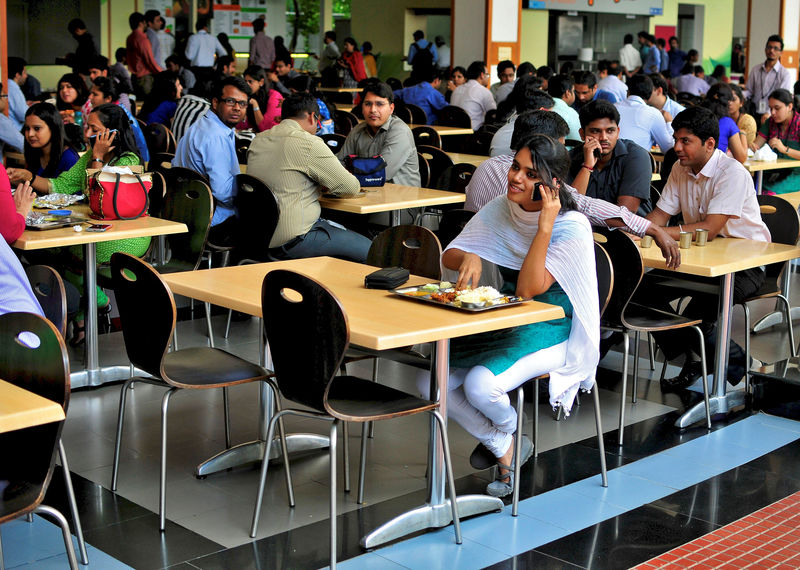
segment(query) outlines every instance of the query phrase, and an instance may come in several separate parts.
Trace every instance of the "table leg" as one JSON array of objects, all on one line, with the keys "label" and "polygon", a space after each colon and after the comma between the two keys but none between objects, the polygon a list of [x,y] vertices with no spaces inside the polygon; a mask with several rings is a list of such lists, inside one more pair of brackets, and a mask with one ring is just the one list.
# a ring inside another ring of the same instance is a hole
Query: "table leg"
[{"label": "table leg", "polygon": [[[231,468],[262,461],[266,450],[266,441],[269,418],[274,410],[274,403],[272,391],[267,387],[265,383],[261,382],[259,388],[259,398],[261,410],[269,410],[268,414],[260,414],[258,430],[259,435],[257,440],[239,444],[223,451],[204,461],[195,468],[195,476],[199,478]],[[329,448],[330,443],[329,436],[307,433],[291,434],[286,436],[288,454]],[[263,320],[259,318],[259,364],[271,370],[272,365],[268,346],[264,344]],[[279,458],[281,454],[281,445],[273,445],[271,449],[270,460]]]},{"label": "table leg", "polygon": [[401,211],[399,210],[394,210],[390,211],[390,226],[395,227],[400,225],[400,217]]},{"label": "table leg", "polygon": [[[744,404],[744,390],[736,390],[726,394],[726,380],[728,360],[728,351],[732,318],[733,274],[726,274],[720,278],[721,282],[719,301],[718,327],[715,351],[715,361],[713,390],[709,400],[710,411],[711,415],[729,412],[732,408]],[[684,428],[705,419],[705,402],[699,402],[677,419],[675,423],[676,427]]]},{"label": "table leg", "polygon": [[[445,498],[445,472],[443,451],[439,442],[436,419],[431,418],[428,471],[428,497],[425,504],[402,514],[385,523],[362,538],[361,547],[372,548],[415,532],[431,528],[444,527],[452,522],[452,516],[449,500]],[[431,400],[439,400],[441,414],[447,420],[447,384],[449,376],[449,340],[445,339],[435,342],[431,360]],[[457,497],[460,518],[503,509],[503,500],[485,495],[469,495]]]},{"label": "table leg", "polygon": [[764,172],[763,170],[759,170],[756,174],[755,189],[757,195],[762,193],[763,176]]}]

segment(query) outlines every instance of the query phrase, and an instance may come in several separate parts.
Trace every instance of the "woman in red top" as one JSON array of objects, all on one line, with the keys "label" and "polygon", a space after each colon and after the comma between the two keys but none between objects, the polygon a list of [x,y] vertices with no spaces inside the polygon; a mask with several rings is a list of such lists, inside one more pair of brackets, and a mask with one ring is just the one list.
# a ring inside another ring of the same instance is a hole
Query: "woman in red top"
[{"label": "woman in red top", "polygon": [[36,195],[31,189],[27,182],[18,186],[14,195],[12,196],[10,182],[4,167],[0,164],[0,234],[6,242],[10,244],[17,240],[25,229],[25,218],[31,210]]},{"label": "woman in red top", "polygon": [[256,132],[261,132],[271,129],[279,121],[281,112],[281,104],[284,98],[278,91],[272,88],[272,83],[267,77],[265,70],[259,66],[249,66],[244,73],[244,77],[251,89],[245,120],[236,125],[237,129],[242,130],[251,128]]},{"label": "woman in red top", "polygon": [[341,56],[339,64],[345,71],[343,82],[343,87],[357,87],[358,83],[367,78],[366,70],[362,54],[358,49],[357,42],[351,37],[344,39],[344,51]]}]

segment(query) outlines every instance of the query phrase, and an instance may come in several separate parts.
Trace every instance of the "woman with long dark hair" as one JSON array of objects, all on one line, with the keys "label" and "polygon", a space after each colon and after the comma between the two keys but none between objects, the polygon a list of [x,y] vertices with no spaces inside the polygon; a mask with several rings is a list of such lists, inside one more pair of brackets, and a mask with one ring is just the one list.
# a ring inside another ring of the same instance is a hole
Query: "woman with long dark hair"
[{"label": "woman with long dark hair", "polygon": [[744,163],[747,158],[747,150],[736,122],[730,116],[730,105],[733,99],[733,91],[727,83],[718,82],[711,86],[702,105],[714,113],[719,123],[719,136],[718,147],[721,151],[730,153],[737,161]]},{"label": "woman with long dark hair", "polygon": [[351,36],[344,39],[343,47],[343,51],[340,58],[339,65],[344,69],[343,86],[351,88],[357,87],[359,82],[367,78],[366,69],[361,52],[359,51],[357,42]]},{"label": "woman with long dark hair", "polygon": [[148,124],[159,123],[169,127],[177,107],[177,102],[182,94],[182,86],[176,73],[171,71],[162,71],[155,76],[152,90],[147,96],[139,114],[142,119]]},{"label": "woman with long dark hair", "polygon": [[244,78],[250,87],[252,92],[250,96],[245,119],[235,127],[240,130],[251,128],[257,132],[262,132],[270,129],[280,120],[281,104],[283,97],[272,85],[265,70],[259,66],[254,65],[247,68],[244,73]]},{"label": "woman with long dark hair", "polygon": [[[768,99],[770,118],[761,125],[756,140],[751,146],[754,151],[767,144],[776,152],[779,158],[785,158],[800,160],[800,115],[794,107],[794,99],[792,93],[785,89],[777,89],[770,94]],[[800,172],[796,169],[789,168],[770,171],[764,174],[762,191],[778,194],[793,192],[800,190]]]},{"label": "woman with long dark hair", "polygon": [[733,97],[729,105],[729,112],[731,117],[736,123],[740,130],[740,134],[743,136],[746,148],[753,144],[756,138],[758,127],[754,117],[745,111],[746,100],[740,86],[731,82],[729,85],[733,93]]},{"label": "woman with long dark hair", "polygon": [[84,81],[81,76],[75,73],[69,73],[62,76],[59,80],[57,85],[56,106],[60,113],[65,123],[74,123],[76,117],[75,113],[79,112],[83,113],[83,106],[86,104],[89,92]]},{"label": "woman with long dark hair", "polygon": [[53,178],[70,169],[79,159],[77,152],[71,147],[66,139],[62,117],[52,104],[42,102],[33,104],[26,113],[23,133],[25,138],[24,151],[26,169],[9,168],[7,173],[13,185],[30,181],[32,189],[40,193],[47,191],[49,178]]},{"label": "woman with long dark hair", "polygon": [[[500,291],[561,306],[566,316],[561,319],[456,339],[451,342],[451,374],[448,385],[448,415],[475,437],[496,458],[498,469],[497,479],[486,488],[492,496],[505,496],[511,492],[513,485],[512,461],[515,437],[523,437],[521,463],[531,457],[533,445],[527,437],[516,434],[517,414],[507,394],[529,379],[545,373],[550,373],[550,401],[553,406],[561,405],[568,413],[579,388],[593,388],[599,353],[599,313],[592,233],[588,220],[577,212],[566,182],[570,161],[565,147],[547,135],[534,135],[521,143],[508,172],[507,196],[499,196],[480,209],[442,255],[442,266],[458,274],[444,277],[456,282],[456,291],[485,284],[484,268],[488,265],[498,269],[504,281]],[[417,383],[421,392],[427,393],[430,380],[428,374]]]}]

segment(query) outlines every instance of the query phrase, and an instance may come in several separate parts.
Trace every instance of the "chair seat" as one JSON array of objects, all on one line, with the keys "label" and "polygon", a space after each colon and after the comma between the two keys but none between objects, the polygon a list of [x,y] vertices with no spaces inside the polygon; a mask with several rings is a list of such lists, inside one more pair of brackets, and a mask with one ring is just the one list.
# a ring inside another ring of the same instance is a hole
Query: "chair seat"
[{"label": "chair seat", "polygon": [[431,363],[430,359],[412,348],[411,346],[394,349],[382,350],[373,350],[359,347],[355,347],[351,345],[348,349],[345,355],[345,362],[352,362],[368,358],[381,358],[404,364],[418,368],[429,369]]},{"label": "chair seat", "polygon": [[781,294],[782,292],[778,282],[777,278],[770,278],[768,276],[761,288],[742,302],[747,302],[765,298],[774,297]]},{"label": "chair seat", "polygon": [[170,260],[160,265],[155,266],[155,269],[161,274],[167,274],[188,271],[192,271],[196,269],[196,264],[181,260],[171,259]]},{"label": "chair seat", "polygon": [[438,408],[438,403],[417,397],[388,386],[368,380],[352,376],[337,376],[332,381],[329,387],[326,400],[329,413],[340,420],[361,422],[393,418]]},{"label": "chair seat", "polygon": [[629,303],[625,310],[623,317],[624,324],[628,328],[635,331],[648,332],[669,330],[701,325],[702,319],[690,319],[681,315],[651,308],[634,303]]},{"label": "chair seat", "polygon": [[163,368],[165,375],[171,382],[186,388],[213,388],[266,379],[271,374],[261,367],[220,349],[205,347],[193,347],[184,349],[166,354],[163,360]]},{"label": "chair seat", "polygon": [[0,523],[19,517],[35,509],[41,502],[41,498],[37,499],[42,492],[42,485],[34,485],[25,479],[17,480],[12,478],[10,481],[3,481],[7,484],[0,495]]}]

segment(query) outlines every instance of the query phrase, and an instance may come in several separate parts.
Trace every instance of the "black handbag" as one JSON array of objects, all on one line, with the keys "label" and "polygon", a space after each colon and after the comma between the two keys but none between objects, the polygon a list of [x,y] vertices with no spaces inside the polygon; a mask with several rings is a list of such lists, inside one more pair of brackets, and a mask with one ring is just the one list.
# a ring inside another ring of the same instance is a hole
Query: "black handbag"
[{"label": "black handbag", "polygon": [[404,284],[408,281],[410,274],[409,270],[401,267],[391,267],[378,270],[365,276],[365,287],[372,289],[394,289]]},{"label": "black handbag", "polygon": [[381,155],[370,157],[359,157],[355,155],[349,155],[345,157],[345,167],[350,172],[359,180],[360,186],[365,187],[377,187],[384,186],[386,182],[386,163]]}]

